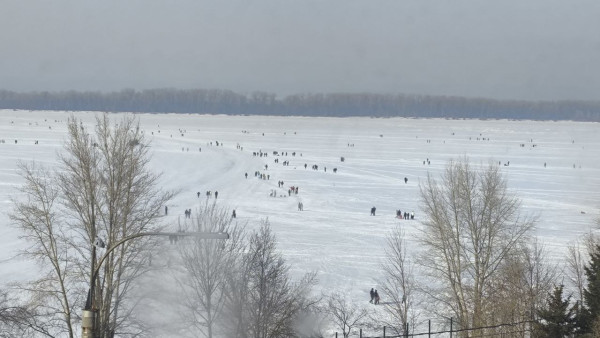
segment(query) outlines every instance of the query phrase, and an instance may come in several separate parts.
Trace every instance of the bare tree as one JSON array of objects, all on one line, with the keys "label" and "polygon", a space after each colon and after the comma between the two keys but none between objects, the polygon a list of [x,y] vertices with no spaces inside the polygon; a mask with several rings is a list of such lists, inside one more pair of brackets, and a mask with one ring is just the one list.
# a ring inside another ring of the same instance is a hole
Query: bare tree
[{"label": "bare tree", "polygon": [[336,328],[340,329],[344,338],[348,338],[352,332],[353,329],[358,326],[363,324],[368,315],[367,309],[358,306],[349,302],[344,295],[337,293],[333,293],[327,297],[327,303],[324,311],[327,313],[332,320]]},{"label": "bare tree", "polygon": [[234,270],[228,273],[227,294],[226,298],[227,304],[226,312],[230,315],[231,320],[226,328],[229,337],[273,338],[278,337],[291,337],[295,335],[300,314],[315,303],[308,296],[312,286],[316,283],[315,273],[308,273],[299,281],[294,284],[289,274],[289,267],[281,255],[276,252],[276,240],[271,230],[269,222],[265,219],[259,229],[251,234],[246,251],[239,261],[230,267]]},{"label": "bare tree", "polygon": [[[590,232],[585,235],[584,234],[583,240],[586,252],[589,253],[593,252],[596,250],[596,246],[600,244],[600,236],[597,232],[591,231]],[[598,219],[597,220],[598,227],[600,230],[600,218]]]},{"label": "bare tree", "polygon": [[69,230],[59,212],[58,207],[60,191],[51,173],[33,164],[20,163],[19,168],[26,183],[19,190],[27,196],[27,200],[21,202],[13,201],[15,208],[10,215],[11,221],[22,230],[22,236],[30,245],[22,254],[33,259],[41,265],[48,268],[42,270],[41,278],[26,285],[19,286],[20,290],[33,292],[32,301],[30,305],[35,308],[37,313],[42,315],[40,324],[48,336],[62,334],[72,338],[74,335],[72,307],[72,301],[77,299],[77,291],[73,287],[74,271],[70,269],[75,253],[69,245],[65,235]]},{"label": "bare tree", "polygon": [[567,268],[567,277],[571,282],[572,286],[574,286],[577,291],[577,298],[580,302],[584,299],[583,295],[584,293],[583,291],[585,287],[585,280],[586,280],[584,268],[586,263],[585,261],[584,254],[582,254],[582,249],[578,241],[575,244],[568,247],[568,251],[566,260]]},{"label": "bare tree", "polygon": [[514,262],[515,258],[521,263],[522,269],[520,274],[521,278],[520,289],[525,291],[525,298],[527,306],[522,317],[518,318],[514,318],[513,323],[521,319],[526,318],[533,320],[538,310],[544,305],[546,295],[552,291],[554,286],[558,284],[557,277],[558,276],[556,264],[549,262],[547,258],[549,254],[545,246],[535,237],[530,243],[523,245],[517,253],[519,254],[510,258]]},{"label": "bare tree", "polygon": [[405,235],[402,227],[396,227],[387,237],[385,251],[385,259],[382,265],[383,278],[380,282],[380,290],[388,297],[390,301],[382,304],[385,311],[392,320],[382,320],[385,326],[392,328],[398,334],[403,334],[410,321],[412,327],[416,320],[413,310],[414,293],[416,289],[413,272],[413,266],[408,259],[407,254]]},{"label": "bare tree", "polygon": [[535,239],[530,243],[526,243],[515,251],[503,262],[498,274],[498,278],[494,278],[492,285],[494,292],[486,299],[489,304],[487,314],[486,322],[490,325],[505,323],[521,323],[510,327],[504,327],[494,330],[496,334],[507,333],[502,330],[513,330],[518,329],[524,333],[529,331],[539,309],[545,306],[547,296],[553,289],[557,282],[557,265],[548,261],[548,253],[546,248]]},{"label": "bare tree", "polygon": [[498,166],[493,164],[479,170],[472,168],[466,158],[460,161],[450,161],[439,183],[429,175],[426,182],[421,187],[422,210],[426,216],[421,231],[420,240],[425,250],[419,259],[427,273],[439,282],[437,290],[430,290],[428,294],[446,308],[458,322],[462,329],[485,326],[489,306],[488,299],[495,291],[493,287],[494,281],[500,277],[499,269],[509,256],[523,243],[534,224],[534,219],[522,218],[519,213],[520,203],[517,198],[508,193],[505,181]]},{"label": "bare tree", "polygon": [[59,155],[59,169],[52,173],[41,170],[32,165],[20,165],[26,183],[21,189],[25,198],[15,202],[15,208],[11,215],[12,221],[21,228],[32,247],[26,252],[47,266],[42,278],[36,281],[29,290],[35,300],[43,296],[51,300],[43,303],[48,309],[48,325],[64,331],[64,335],[73,336],[73,324],[78,318],[74,312],[83,307],[86,287],[91,286],[94,291],[88,297],[87,306],[98,313],[97,324],[97,336],[110,337],[116,333],[132,334],[131,309],[135,302],[125,302],[134,279],[145,271],[141,262],[146,260],[149,241],[143,239],[126,242],[108,255],[97,278],[92,279],[93,272],[98,266],[95,243],[101,239],[109,248],[127,236],[157,229],[160,209],[173,194],[157,189],[159,176],[149,172],[149,157],[147,144],[136,120],[131,117],[125,117],[118,123],[112,124],[107,114],[96,118],[95,134],[89,133],[82,123],[73,117],[68,121],[68,137],[64,152]]},{"label": "bare tree", "polygon": [[217,207],[216,203],[210,204],[206,203],[197,213],[198,216],[189,230],[201,232],[225,232],[229,234],[229,240],[212,240],[193,238],[189,241],[180,242],[179,251],[185,269],[187,274],[178,281],[183,285],[185,299],[184,304],[189,311],[185,312],[190,315],[189,322],[199,330],[205,337],[212,338],[215,331],[215,327],[222,315],[225,298],[227,278],[227,272],[240,256],[244,247],[242,241],[244,237],[244,227],[234,223],[228,209]]},{"label": "bare tree", "polygon": [[32,336],[38,333],[48,336],[48,332],[45,332],[40,328],[36,326],[36,314],[28,308],[18,303],[15,297],[10,297],[9,292],[5,289],[0,289],[0,338],[6,338]]},{"label": "bare tree", "polygon": [[223,315],[219,322],[226,336],[234,338],[243,338],[250,337],[246,329],[248,318],[247,309],[250,305],[249,300],[250,275],[249,272],[250,268],[246,254],[239,256],[234,260],[226,271],[226,281],[225,286]]}]

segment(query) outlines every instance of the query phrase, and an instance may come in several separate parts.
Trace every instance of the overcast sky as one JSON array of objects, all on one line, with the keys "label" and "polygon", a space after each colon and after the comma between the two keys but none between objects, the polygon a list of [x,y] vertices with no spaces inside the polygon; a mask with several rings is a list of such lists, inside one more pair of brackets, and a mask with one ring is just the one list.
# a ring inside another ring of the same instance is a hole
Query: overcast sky
[{"label": "overcast sky", "polygon": [[594,0],[450,0],[230,0],[116,0],[88,1],[62,0],[42,1],[3,0],[0,4],[0,89],[23,91],[97,90],[112,91],[127,88],[211,88],[230,89],[238,92],[267,91],[283,95],[293,93],[344,92],[405,93],[538,100],[574,99],[600,100],[600,0]]}]

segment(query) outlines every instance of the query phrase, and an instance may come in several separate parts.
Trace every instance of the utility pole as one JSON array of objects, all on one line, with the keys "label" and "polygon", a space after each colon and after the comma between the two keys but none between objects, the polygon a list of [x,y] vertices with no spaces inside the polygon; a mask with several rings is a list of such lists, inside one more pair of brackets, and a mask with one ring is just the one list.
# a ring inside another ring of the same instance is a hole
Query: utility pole
[{"label": "utility pole", "polygon": [[[141,237],[152,236],[175,236],[194,237],[202,239],[229,239],[229,233],[188,232],[142,232],[125,237],[108,248],[97,264],[95,264],[96,248],[96,243],[93,243],[92,254],[94,256],[92,262],[92,271],[90,281],[90,288],[89,288],[85,307],[82,313],[82,338],[95,338],[96,320],[96,313],[97,309],[94,308],[94,302],[95,282],[99,271],[102,264],[112,251],[121,245],[130,240]],[[101,241],[99,246],[103,247],[103,243]]]}]

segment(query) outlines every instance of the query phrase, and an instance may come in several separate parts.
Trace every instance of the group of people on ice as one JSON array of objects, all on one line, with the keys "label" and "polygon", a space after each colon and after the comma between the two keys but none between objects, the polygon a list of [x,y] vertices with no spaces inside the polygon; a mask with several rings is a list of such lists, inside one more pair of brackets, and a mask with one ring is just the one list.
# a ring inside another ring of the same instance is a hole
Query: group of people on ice
[{"label": "group of people on ice", "polygon": [[396,217],[400,219],[409,219],[414,220],[414,211],[409,214],[410,213],[406,212],[402,213],[400,209],[396,211]]},{"label": "group of people on ice", "polygon": [[[402,213],[401,210],[396,210],[396,217],[400,219],[410,219],[414,220],[414,211],[409,214],[410,213],[406,212]],[[370,210],[370,214],[371,216],[375,216],[376,214],[376,208],[374,205]]]},{"label": "group of people on ice", "polygon": [[[262,173],[259,171],[255,171],[255,177],[258,177],[259,179],[266,180],[270,180],[270,176],[271,175]],[[247,179],[247,172],[245,175]]]},{"label": "group of people on ice", "polygon": [[[205,196],[206,194],[206,198],[209,198],[213,196],[213,192],[211,191],[206,191]],[[218,191],[215,191],[214,194],[215,198],[218,198]],[[199,198],[201,193],[199,192],[197,192],[197,197]]]}]

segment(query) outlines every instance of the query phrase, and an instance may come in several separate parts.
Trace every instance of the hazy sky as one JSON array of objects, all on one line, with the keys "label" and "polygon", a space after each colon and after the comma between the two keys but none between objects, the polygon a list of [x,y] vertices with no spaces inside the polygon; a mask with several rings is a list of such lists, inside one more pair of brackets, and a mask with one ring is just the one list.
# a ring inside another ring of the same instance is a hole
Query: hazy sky
[{"label": "hazy sky", "polygon": [[111,91],[126,88],[218,88],[244,92],[259,90],[285,94],[300,92],[360,92],[405,93],[544,100],[567,99],[600,100],[600,0],[594,0],[361,0],[161,0],[58,0],[46,1],[1,0],[0,5],[0,88],[19,91],[42,90],[94,90]]}]

